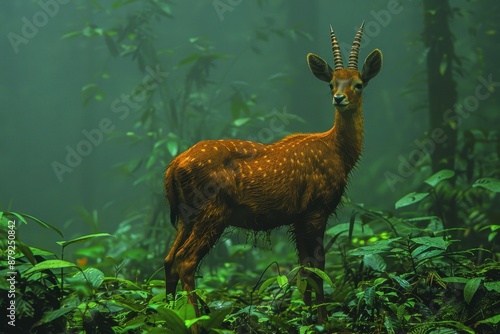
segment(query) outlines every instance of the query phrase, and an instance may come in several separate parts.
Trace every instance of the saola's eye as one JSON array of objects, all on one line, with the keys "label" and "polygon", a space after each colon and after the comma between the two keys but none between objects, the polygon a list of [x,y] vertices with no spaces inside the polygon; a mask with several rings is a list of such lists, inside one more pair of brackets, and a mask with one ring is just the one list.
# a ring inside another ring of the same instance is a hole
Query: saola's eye
[{"label": "saola's eye", "polygon": [[354,88],[358,90],[361,90],[363,88],[363,84],[362,83],[359,83],[355,84]]}]

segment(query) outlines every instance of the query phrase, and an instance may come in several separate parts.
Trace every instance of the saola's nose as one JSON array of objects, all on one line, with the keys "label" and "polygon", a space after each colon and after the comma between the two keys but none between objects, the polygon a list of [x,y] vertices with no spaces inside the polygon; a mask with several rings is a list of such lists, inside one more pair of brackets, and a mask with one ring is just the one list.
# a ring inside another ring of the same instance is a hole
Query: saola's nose
[{"label": "saola's nose", "polygon": [[335,104],[341,104],[343,100],[344,102],[345,96],[344,94],[335,94],[334,97]]}]

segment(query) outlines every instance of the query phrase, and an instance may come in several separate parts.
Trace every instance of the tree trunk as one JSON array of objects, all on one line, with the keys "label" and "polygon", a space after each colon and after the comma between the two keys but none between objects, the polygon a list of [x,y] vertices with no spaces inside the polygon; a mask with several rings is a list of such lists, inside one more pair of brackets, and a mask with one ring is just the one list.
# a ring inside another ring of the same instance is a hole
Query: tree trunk
[{"label": "tree trunk", "polygon": [[423,37],[425,45],[428,49],[427,60],[427,72],[430,134],[437,129],[442,129],[447,139],[441,144],[435,143],[435,148],[433,152],[428,152],[431,154],[432,166],[432,171],[436,172],[442,169],[454,169],[455,163],[455,156],[457,141],[457,133],[455,123],[446,120],[454,119],[455,115],[455,110],[454,106],[457,101],[456,83],[453,78],[453,67],[457,59],[454,52],[453,37],[449,25],[449,18],[453,15],[448,0],[424,0],[424,35]]},{"label": "tree trunk", "polygon": [[[443,169],[455,170],[455,158],[457,142],[457,125],[452,120],[457,118],[455,107],[457,100],[456,83],[453,78],[453,67],[457,62],[453,42],[453,36],[450,30],[449,23],[452,13],[448,0],[424,0],[424,43],[428,50],[427,59],[427,72],[429,115],[429,132],[432,139],[434,131],[439,131],[445,139],[443,143],[433,143],[434,150],[427,153],[431,155],[432,172],[436,172]],[[432,210],[441,217],[445,228],[451,228],[460,225],[456,209],[456,203],[454,199],[447,201],[446,205],[439,205],[440,199],[436,198],[436,202]],[[450,179],[452,188],[455,179]]]}]

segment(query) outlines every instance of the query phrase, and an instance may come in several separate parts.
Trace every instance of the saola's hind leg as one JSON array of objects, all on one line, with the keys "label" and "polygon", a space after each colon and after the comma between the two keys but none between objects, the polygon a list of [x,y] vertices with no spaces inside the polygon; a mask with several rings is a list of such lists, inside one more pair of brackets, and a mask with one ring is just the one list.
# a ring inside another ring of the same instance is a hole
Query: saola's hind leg
[{"label": "saola's hind leg", "polygon": [[[180,278],[183,290],[190,292],[196,289],[195,280],[195,273],[200,262],[214,246],[224,231],[227,225],[226,214],[230,211],[227,209],[222,210],[220,206],[213,203],[205,205],[202,210],[206,215],[197,218],[193,221],[192,230],[187,233],[187,237],[181,246],[177,250],[174,261],[174,265]],[[189,302],[194,304],[197,315],[200,315],[196,295],[193,293],[188,296]]]},{"label": "saola's hind leg", "polygon": [[[190,217],[189,222],[181,220],[179,224],[179,229],[171,249],[164,261],[164,267],[166,278],[166,293],[175,295],[176,286],[180,279],[183,290],[190,292],[195,290],[195,273],[200,262],[218,241],[228,223],[228,218],[231,213],[230,208],[225,205],[218,202],[217,197],[206,201],[201,207],[198,214],[194,217]],[[200,314],[197,305],[197,298],[194,294],[190,294],[188,298],[190,303],[194,305],[198,315]]]},{"label": "saola's hind leg", "polygon": [[164,260],[164,267],[166,283],[166,291],[167,299],[170,293],[175,298],[176,287],[179,280],[179,276],[177,268],[174,266],[176,254],[178,250],[182,245],[187,237],[185,230],[184,221],[180,220],[179,223],[177,233],[173,244],[168,254]]}]

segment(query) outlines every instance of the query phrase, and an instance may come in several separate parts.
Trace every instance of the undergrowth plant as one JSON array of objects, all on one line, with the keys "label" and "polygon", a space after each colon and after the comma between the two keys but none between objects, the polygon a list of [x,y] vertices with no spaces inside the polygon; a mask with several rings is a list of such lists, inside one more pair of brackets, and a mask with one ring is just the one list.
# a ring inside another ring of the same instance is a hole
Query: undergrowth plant
[{"label": "undergrowth plant", "polygon": [[[188,333],[191,325],[196,322],[209,333],[267,333],[271,332],[310,333],[348,332],[377,333],[497,333],[500,321],[500,266],[494,249],[459,247],[464,242],[453,237],[454,229],[447,229],[438,215],[418,216],[373,210],[346,200],[344,204],[354,210],[350,222],[338,223],[326,232],[331,238],[327,243],[327,267],[325,271],[301,266],[287,269],[278,263],[270,263],[267,268],[244,279],[240,277],[237,284],[228,286],[224,275],[235,275],[231,269],[217,273],[222,286],[210,288],[210,284],[197,290],[204,312],[197,318],[185,291],[177,294],[175,301],[165,302],[164,281],[156,278],[154,268],[149,270],[149,277],[144,280],[123,274],[122,265],[109,256],[109,265],[88,266],[63,260],[68,247],[83,242],[88,248],[111,240],[116,243],[124,236],[98,233],[59,242],[61,254],[50,253],[16,240],[16,249],[9,249],[2,244],[3,256],[10,254],[15,260],[14,270],[7,261],[2,261],[0,267],[1,307],[7,307],[9,284],[6,280],[7,272],[15,270],[19,327],[26,332],[39,333],[56,332],[110,333]],[[302,299],[308,275],[297,275],[301,271],[312,271],[323,279],[327,298],[328,322],[322,326],[315,324],[315,310],[305,305]],[[435,198],[430,194],[455,174],[444,169],[425,180],[428,194],[422,192],[405,196],[394,205],[399,209]],[[2,240],[8,240],[7,222],[14,219],[21,223],[36,223],[63,236],[58,229],[32,216],[11,212],[3,212],[0,217]],[[500,192],[498,179],[475,180],[470,191],[484,192],[484,197]],[[238,267],[238,258],[227,265]],[[487,225],[494,235],[496,225]],[[479,259],[477,253],[489,254]]]}]

